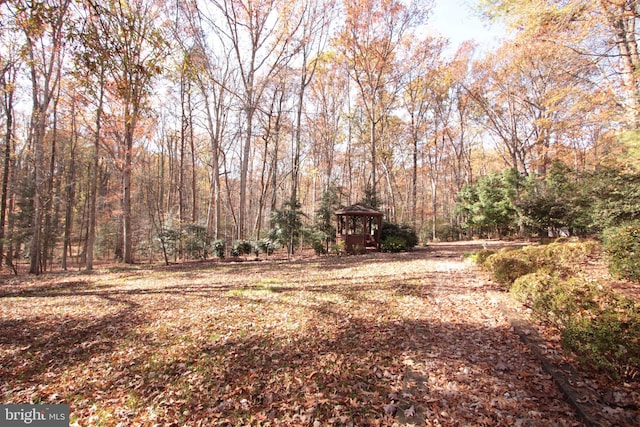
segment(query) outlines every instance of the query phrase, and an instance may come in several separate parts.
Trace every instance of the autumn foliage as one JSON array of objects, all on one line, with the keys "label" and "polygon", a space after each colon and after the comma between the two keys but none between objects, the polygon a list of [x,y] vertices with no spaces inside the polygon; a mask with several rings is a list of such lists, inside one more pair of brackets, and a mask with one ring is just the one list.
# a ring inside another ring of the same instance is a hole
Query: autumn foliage
[{"label": "autumn foliage", "polygon": [[28,277],[8,279],[0,289],[3,328],[0,337],[0,400],[7,402],[70,403],[73,426],[178,424],[194,425],[392,425],[405,422],[432,425],[541,423],[550,416],[569,425],[578,423],[552,381],[519,340],[487,291],[491,288],[459,256],[470,248],[456,246],[431,252],[419,250],[410,253],[335,257],[285,262],[239,263],[205,263],[159,268],[111,268],[91,274],[70,273],[46,275],[33,282]]}]

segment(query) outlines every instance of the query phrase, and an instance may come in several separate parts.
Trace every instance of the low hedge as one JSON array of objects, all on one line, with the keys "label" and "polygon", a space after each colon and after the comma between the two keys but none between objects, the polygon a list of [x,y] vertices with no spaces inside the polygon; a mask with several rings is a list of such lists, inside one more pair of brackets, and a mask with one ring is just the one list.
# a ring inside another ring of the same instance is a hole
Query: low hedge
[{"label": "low hedge", "polygon": [[484,264],[488,270],[492,272],[494,281],[501,285],[505,290],[509,290],[515,280],[522,276],[526,275],[535,271],[535,268],[533,264],[525,259],[503,252],[499,252],[488,257]]},{"label": "low hedge", "polygon": [[504,250],[494,253],[479,253],[473,258],[492,273],[494,280],[510,291],[513,297],[531,309],[535,317],[558,328],[562,335],[563,346],[574,353],[580,362],[593,368],[609,373],[612,377],[633,380],[640,380],[640,305],[617,294],[605,284],[578,276],[580,264],[598,252],[600,246],[594,241],[577,242],[569,241],[515,250]]},{"label": "low hedge", "polygon": [[552,273],[547,270],[542,270],[524,275],[515,280],[510,290],[512,297],[527,307],[531,308],[541,297],[553,287],[558,285],[561,280],[558,275]]}]

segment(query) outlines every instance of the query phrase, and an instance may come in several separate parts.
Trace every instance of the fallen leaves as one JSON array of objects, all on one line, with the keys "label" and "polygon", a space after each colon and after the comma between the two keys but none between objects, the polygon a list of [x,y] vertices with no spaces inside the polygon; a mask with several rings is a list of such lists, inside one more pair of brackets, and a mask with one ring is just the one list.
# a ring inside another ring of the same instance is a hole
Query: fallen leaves
[{"label": "fallen leaves", "polygon": [[543,425],[540,413],[562,425],[580,425],[552,382],[513,333],[508,324],[486,294],[483,282],[461,261],[449,258],[434,260],[425,252],[410,254],[384,254],[283,263],[202,266],[201,270],[183,271],[140,269],[83,276],[82,284],[72,275],[36,283],[13,283],[11,293],[3,289],[0,339],[1,401],[14,403],[37,401],[70,403],[73,423],[78,426],[100,425],[359,425]]}]

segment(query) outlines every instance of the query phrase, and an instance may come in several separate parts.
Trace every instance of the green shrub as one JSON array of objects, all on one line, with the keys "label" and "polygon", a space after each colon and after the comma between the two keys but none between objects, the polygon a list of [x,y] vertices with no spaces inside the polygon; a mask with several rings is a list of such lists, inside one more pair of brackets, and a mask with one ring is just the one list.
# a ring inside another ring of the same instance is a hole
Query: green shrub
[{"label": "green shrub", "polygon": [[535,271],[534,265],[515,251],[506,251],[502,250],[488,257],[484,264],[492,274],[494,281],[503,286],[504,290],[509,290],[511,286],[517,278]]},{"label": "green shrub", "polygon": [[357,244],[351,246],[351,253],[355,255],[364,254],[365,252],[365,247],[361,245]]},{"label": "green shrub", "polygon": [[544,246],[544,256],[549,260],[557,267],[567,272],[577,272],[580,268],[580,263],[587,261],[589,257],[593,256],[598,253],[600,246],[598,242],[594,240],[576,241],[569,241],[561,242],[558,240],[548,245]]},{"label": "green shrub", "polygon": [[557,274],[553,274],[546,270],[540,270],[535,272],[521,276],[515,280],[510,290],[512,297],[527,307],[532,307],[543,295],[560,282],[560,279]]},{"label": "green shrub", "polygon": [[325,232],[321,230],[307,228],[303,230],[303,241],[312,247],[316,255],[325,255],[328,251],[328,244],[331,240],[331,236]]},{"label": "green shrub", "polygon": [[[400,250],[412,250],[418,243],[418,237],[415,231],[409,226],[385,222],[382,224],[381,235],[381,243],[392,237],[398,239],[394,240],[397,244],[400,240],[404,241],[404,249]],[[388,243],[392,243],[391,239]],[[390,249],[389,252],[393,252]]]},{"label": "green shrub", "polygon": [[232,255],[235,256],[248,255],[252,253],[253,251],[253,246],[251,242],[249,241],[243,240],[239,240],[234,242],[232,249]]},{"label": "green shrub", "polygon": [[219,239],[212,242],[211,241],[211,246],[216,256],[217,257],[221,259],[225,257],[226,243],[224,240]]},{"label": "green shrub", "polygon": [[562,330],[563,345],[576,354],[581,362],[594,368],[611,374],[614,378],[635,379],[640,373],[640,307],[632,301],[628,299],[615,294],[611,289],[598,286],[587,286],[587,290],[569,296],[577,300],[576,306],[581,311],[575,312],[573,316],[566,316]]},{"label": "green shrub", "polygon": [[562,268],[559,264],[554,256],[550,256],[547,252],[549,246],[542,245],[538,246],[528,246],[518,250],[514,250],[510,252],[513,257],[525,262],[529,264],[532,272],[543,269],[546,270],[555,271]]},{"label": "green shrub", "polygon": [[629,380],[637,379],[640,374],[640,313],[637,307],[622,309],[627,304],[622,303],[615,307],[600,311],[595,315],[578,317],[567,324],[562,332],[563,345],[576,354],[581,362],[594,368],[608,373],[614,377]]},{"label": "green shrub", "polygon": [[608,373],[616,378],[634,379],[640,372],[640,308],[633,302],[616,294],[609,288],[599,283],[577,278],[561,281],[558,276],[543,272],[539,272],[520,277],[514,284],[510,293],[517,299],[530,305],[536,317],[553,325],[561,331],[563,346],[574,353],[582,363]]},{"label": "green shrub", "polygon": [[436,236],[439,241],[450,242],[460,240],[461,236],[464,234],[464,230],[459,226],[447,223],[442,224],[437,224],[436,232]]},{"label": "green shrub", "polygon": [[493,275],[494,280],[507,288],[520,277],[534,272],[553,272],[557,275],[565,277],[581,269],[580,263],[586,261],[588,257],[596,253],[599,247],[597,241],[555,242],[547,245],[529,246],[519,249],[504,249],[496,253],[486,250],[478,252],[475,257],[477,263],[488,269]]},{"label": "green shrub", "polygon": [[606,229],[603,233],[603,244],[608,260],[610,272],[612,276],[633,281],[640,281],[640,220],[639,220]]},{"label": "green shrub", "polygon": [[272,255],[275,250],[277,249],[277,244],[272,241],[268,239],[264,239],[257,241],[255,244],[256,248],[261,252],[266,254],[268,256]]},{"label": "green shrub", "polygon": [[405,239],[401,237],[395,236],[389,236],[382,240],[381,244],[381,248],[383,252],[393,252],[391,253],[406,251],[407,249],[407,243]]},{"label": "green shrub", "polygon": [[516,250],[504,250],[488,256],[484,264],[492,272],[495,281],[507,287],[513,280],[510,292],[514,298],[531,308],[534,316],[558,328],[562,334],[563,346],[574,353],[580,362],[609,374],[615,378],[634,379],[640,376],[640,307],[632,301],[618,295],[608,287],[598,282],[572,276],[583,262],[598,251],[600,245],[593,241],[566,241]]},{"label": "green shrub", "polygon": [[480,266],[485,267],[485,263],[489,256],[490,256],[496,253],[496,251],[487,249],[484,249],[479,251],[472,254],[471,259],[474,263]]},{"label": "green shrub", "polygon": [[345,241],[339,241],[331,245],[331,251],[334,255],[338,256],[344,253],[346,248],[346,244]]},{"label": "green shrub", "polygon": [[597,301],[603,298],[605,294],[601,292],[601,285],[595,282],[589,282],[583,279],[571,278],[571,279],[560,282],[539,295],[532,305],[532,309],[540,318],[544,319],[562,329],[570,322],[581,316],[591,312],[597,308]]},{"label": "green shrub", "polygon": [[183,234],[184,250],[188,257],[196,259],[203,259],[207,257],[207,248],[209,245],[209,239],[205,227],[195,224],[189,224],[185,225]]},{"label": "green shrub", "polygon": [[326,245],[323,241],[315,240],[311,242],[312,249],[313,249],[315,254],[318,255],[323,255],[327,253]]},{"label": "green shrub", "polygon": [[160,244],[161,248],[165,254],[165,256],[174,255],[178,252],[178,248],[180,239],[180,232],[178,229],[170,228],[165,228],[161,230],[158,236],[158,240]]}]

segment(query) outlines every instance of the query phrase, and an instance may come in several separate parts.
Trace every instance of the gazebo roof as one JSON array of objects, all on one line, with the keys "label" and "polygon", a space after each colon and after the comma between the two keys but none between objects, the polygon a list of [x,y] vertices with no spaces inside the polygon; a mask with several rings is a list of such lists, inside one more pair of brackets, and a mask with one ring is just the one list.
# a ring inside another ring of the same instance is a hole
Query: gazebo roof
[{"label": "gazebo roof", "polygon": [[382,212],[379,211],[367,205],[360,203],[345,207],[336,211],[336,215],[343,215],[366,216],[383,216]]}]

